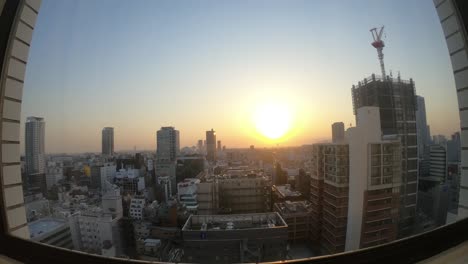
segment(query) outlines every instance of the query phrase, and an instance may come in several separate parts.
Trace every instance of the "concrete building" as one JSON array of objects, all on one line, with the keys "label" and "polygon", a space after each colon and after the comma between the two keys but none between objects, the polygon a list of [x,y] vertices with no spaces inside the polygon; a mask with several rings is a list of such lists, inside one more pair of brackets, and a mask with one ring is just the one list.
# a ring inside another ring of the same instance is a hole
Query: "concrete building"
[{"label": "concrete building", "polygon": [[382,136],[379,109],[375,107],[360,107],[357,112],[359,122],[356,127],[350,128],[346,131],[346,142],[339,144],[316,144],[312,150],[311,183],[311,236],[312,246],[319,247],[323,254],[335,253],[362,248],[385,243],[396,239],[399,202],[399,195],[401,175],[401,152],[399,140],[394,136]]},{"label": "concrete building", "polygon": [[[348,130],[349,152],[349,183],[348,216],[345,251],[373,246],[390,242],[397,238],[399,213],[400,190],[402,175],[401,157],[402,153],[400,140],[393,136],[382,136],[382,129],[380,109],[376,107],[362,107],[357,109],[358,122],[356,127]],[[411,193],[418,190],[406,190]],[[412,200],[410,204],[417,204]]]},{"label": "concrete building", "polygon": [[[321,200],[323,205],[317,209],[322,217],[322,218],[314,221],[320,223],[320,235],[319,239],[320,251],[325,254],[332,254],[345,251],[346,233],[348,222],[348,217],[349,197],[350,193],[349,186],[349,144],[329,144],[319,145],[314,149],[315,171],[315,178],[319,178],[323,181],[322,188],[314,188],[310,190],[316,192],[315,197],[319,197],[318,200]],[[315,203],[313,208],[317,207]]]},{"label": "concrete building", "polygon": [[417,196],[418,172],[418,145],[416,123],[416,118],[417,102],[414,83],[412,79],[408,81],[400,78],[392,78],[388,76],[382,78],[373,74],[371,77],[365,79],[352,87],[353,106],[356,117],[357,125],[360,121],[356,113],[360,107],[371,106],[378,107],[380,111],[380,117],[381,133],[384,135],[398,135],[401,140],[401,159],[402,166],[401,175],[402,183],[400,193],[401,197],[400,202],[399,237],[407,236],[412,234],[415,220]]},{"label": "concrete building", "polygon": [[204,146],[203,141],[201,138],[199,141],[198,139],[197,146],[198,154],[203,155],[205,151],[204,150]]},{"label": "concrete building", "polygon": [[448,141],[447,142],[447,158],[448,162],[460,162],[461,160],[461,147],[460,134],[461,133],[457,132],[452,135],[450,140]]},{"label": "concrete building", "polygon": [[177,178],[176,180],[177,173],[176,168],[177,170],[177,161],[163,161],[157,160],[155,166],[155,174],[156,180],[157,182],[161,182],[161,178],[168,178],[171,185],[171,189],[173,192],[177,191]]},{"label": "concrete building", "polygon": [[38,117],[28,117],[25,124],[25,153],[26,171],[28,174],[37,173],[45,173],[45,123],[44,118]]},{"label": "concrete building", "polygon": [[31,240],[55,246],[69,249],[73,249],[73,243],[69,225],[67,221],[57,218],[44,218],[28,223],[28,227],[30,234]]},{"label": "concrete building", "polygon": [[98,208],[77,212],[71,216],[69,220],[74,248],[85,252],[98,254],[111,257],[119,256],[120,239],[120,235],[118,231],[118,221],[120,218],[113,217],[112,214],[105,214],[102,209]]},{"label": "concrete building", "polygon": [[115,257],[121,255],[121,243],[119,229],[119,220],[123,218],[122,198],[118,187],[107,182],[104,188],[106,191],[102,198],[102,208],[96,207],[77,212],[68,218],[70,226],[74,248],[80,250],[90,253],[95,253],[110,257]]},{"label": "concrete building", "polygon": [[161,129],[157,131],[157,137],[156,135],[157,145],[157,160],[160,162],[174,162],[179,154],[180,150],[180,138],[179,131],[172,127],[161,127]]},{"label": "concrete building", "polygon": [[210,161],[216,161],[217,157],[216,148],[216,133],[212,128],[211,131],[206,131],[206,144],[207,160]]},{"label": "concrete building", "polygon": [[140,174],[140,170],[134,169],[130,169],[126,170],[122,169],[115,173],[115,178],[114,180],[115,184],[119,186],[122,194],[128,194],[133,195],[138,194],[144,190],[146,185],[145,182],[145,178]]},{"label": "concrete building", "polygon": [[431,145],[429,148],[430,155],[429,176],[435,180],[437,180],[442,183],[446,182],[448,170],[447,169],[447,154],[446,149],[444,146],[438,145]]},{"label": "concrete building", "polygon": [[196,214],[197,213],[198,205],[197,199],[198,187],[200,180],[195,178],[187,178],[183,181],[178,183],[177,187],[178,187],[177,195],[179,203],[184,204],[189,212],[192,213]]},{"label": "concrete building", "polygon": [[447,139],[446,136],[442,135],[434,135],[432,140],[432,144],[439,145],[445,145],[447,143]]},{"label": "concrete building", "polygon": [[114,128],[112,127],[104,127],[102,131],[102,155],[112,156],[114,153]]},{"label": "concrete building", "polygon": [[248,214],[228,215],[191,215],[185,224],[182,229],[182,233],[184,248],[184,262],[215,263],[227,263],[260,262],[286,260],[287,250],[288,228],[286,223],[279,214],[275,213]]},{"label": "concrete building", "polygon": [[337,122],[332,124],[332,142],[334,143],[338,143],[344,141],[345,135],[344,123],[342,122]]},{"label": "concrete building", "polygon": [[90,188],[95,189],[99,189],[99,190],[105,185],[105,181],[113,182],[116,175],[116,166],[114,163],[109,162],[102,164],[98,165],[94,165],[90,167],[90,172],[91,184]]},{"label": "concrete building", "polygon": [[47,190],[50,190],[54,185],[58,185],[58,182],[63,179],[63,169],[62,167],[54,166],[49,166],[46,168],[46,172],[45,174],[46,178],[46,182]]},{"label": "concrete building", "polygon": [[51,212],[49,200],[43,197],[42,194],[35,194],[37,195],[33,195],[25,197],[25,208],[27,221],[30,222],[43,218],[50,216]]},{"label": "concrete building", "polygon": [[192,155],[188,156],[184,156],[180,157],[177,159],[176,172],[176,182],[178,183],[183,181],[187,178],[195,178],[200,172],[204,171],[205,167],[205,161],[206,163],[205,157],[204,157],[200,155]]},{"label": "concrete building", "polygon": [[288,227],[288,233],[289,241],[293,243],[298,242],[303,242],[309,240],[311,221],[312,208],[310,203],[306,201],[286,201],[283,203],[275,203],[273,210],[279,213],[286,223]]},{"label": "concrete building", "polygon": [[139,220],[143,220],[143,214],[146,201],[144,197],[142,196],[136,196],[132,198],[131,198],[129,211],[129,215],[132,219]]},{"label": "concrete building", "polygon": [[293,190],[292,191],[290,183],[285,185],[273,185],[272,188],[272,202],[275,203],[279,203],[289,201],[296,201],[303,200],[303,195],[298,191]]},{"label": "concrete building", "polygon": [[173,194],[172,187],[173,185],[171,181],[171,178],[167,176],[163,176],[165,177],[158,177],[158,184],[163,187],[164,193],[164,201],[167,203],[171,198]]},{"label": "concrete building", "polygon": [[202,179],[198,186],[197,200],[199,205],[198,210],[198,214],[226,214],[230,213],[234,214],[267,212],[271,210],[271,182],[266,177],[259,173],[254,173],[242,171],[229,175],[224,175],[207,179]]},{"label": "concrete building", "polygon": [[421,160],[423,158],[425,147],[430,144],[430,138],[428,138],[428,130],[426,114],[425,100],[424,97],[420,96],[416,96],[417,100],[416,121],[417,134],[418,142],[418,156]]},{"label": "concrete building", "polygon": [[[323,216],[323,202],[324,180],[324,149],[327,145],[320,144],[316,144],[312,146],[310,162],[310,191],[311,213],[311,217],[310,234],[309,238],[313,247],[319,252],[321,241],[322,224]],[[347,189],[346,192],[347,195]]]}]

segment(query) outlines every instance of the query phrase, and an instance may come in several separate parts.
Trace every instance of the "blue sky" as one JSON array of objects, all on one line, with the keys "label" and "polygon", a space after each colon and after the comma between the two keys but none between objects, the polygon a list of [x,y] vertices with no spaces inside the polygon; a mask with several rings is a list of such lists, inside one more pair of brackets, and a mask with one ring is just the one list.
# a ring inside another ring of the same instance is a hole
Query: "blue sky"
[{"label": "blue sky", "polygon": [[[46,118],[46,152],[99,151],[101,130],[105,126],[115,126],[115,149],[155,149],[155,132],[162,126],[172,125],[180,130],[182,146],[195,145],[197,139],[204,138],[204,131],[214,128],[225,146],[232,147],[309,144],[330,137],[330,123],[338,121],[354,124],[351,97],[351,86],[374,72],[379,74],[379,65],[375,49],[371,45],[370,28],[385,25],[386,35],[385,60],[387,71],[401,72],[402,78],[414,78],[417,93],[425,97],[428,120],[433,134],[450,134],[458,130],[459,124],[453,76],[446,46],[434,6],[430,0],[305,1],[287,0],[186,1],[44,0],[38,17],[29,58],[24,92],[22,117],[36,115]],[[294,126],[289,135],[276,142],[264,140],[256,134],[250,118],[255,107],[265,101],[273,101],[287,104],[294,114]]]}]

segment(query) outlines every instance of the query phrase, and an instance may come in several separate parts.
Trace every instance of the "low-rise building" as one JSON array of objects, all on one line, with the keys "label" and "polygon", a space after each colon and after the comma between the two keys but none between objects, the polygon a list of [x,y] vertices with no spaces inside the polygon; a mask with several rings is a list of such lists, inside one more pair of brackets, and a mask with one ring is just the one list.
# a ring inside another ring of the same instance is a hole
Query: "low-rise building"
[{"label": "low-rise building", "polygon": [[200,180],[195,178],[187,178],[181,182],[179,182],[177,186],[178,187],[177,198],[178,196],[178,201],[186,206],[187,211],[188,211],[195,214],[197,213],[198,205],[197,199],[198,185],[200,182]]},{"label": "low-rise building", "polygon": [[70,249],[74,249],[70,229],[68,222],[62,219],[56,218],[43,218],[38,220],[28,223],[28,226],[31,240],[55,246]]},{"label": "low-rise building", "polygon": [[229,263],[252,262],[277,261],[286,259],[287,251],[288,228],[286,223],[276,211],[269,213],[248,214],[226,215],[191,215],[182,229],[182,234],[184,246],[184,261],[189,262],[212,263]]},{"label": "low-rise building", "polygon": [[306,201],[287,201],[283,203],[275,203],[274,210],[279,213],[284,220],[288,226],[288,231],[289,241],[293,242],[304,241],[308,240],[310,233],[311,215],[312,211],[312,207],[310,203]]}]

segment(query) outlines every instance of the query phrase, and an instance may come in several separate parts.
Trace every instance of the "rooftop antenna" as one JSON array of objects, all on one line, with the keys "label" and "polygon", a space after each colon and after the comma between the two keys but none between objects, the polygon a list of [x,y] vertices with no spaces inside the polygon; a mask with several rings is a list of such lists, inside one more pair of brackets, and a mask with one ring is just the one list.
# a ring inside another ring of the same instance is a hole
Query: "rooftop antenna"
[{"label": "rooftop antenna", "polygon": [[374,41],[373,43],[372,41],[372,46],[377,49],[378,56],[380,63],[382,75],[382,77],[385,81],[386,75],[385,71],[384,62],[383,57],[384,59],[383,49],[385,46],[384,41],[383,43],[382,37],[384,26],[380,27],[382,28],[372,28],[370,31],[373,37]]}]

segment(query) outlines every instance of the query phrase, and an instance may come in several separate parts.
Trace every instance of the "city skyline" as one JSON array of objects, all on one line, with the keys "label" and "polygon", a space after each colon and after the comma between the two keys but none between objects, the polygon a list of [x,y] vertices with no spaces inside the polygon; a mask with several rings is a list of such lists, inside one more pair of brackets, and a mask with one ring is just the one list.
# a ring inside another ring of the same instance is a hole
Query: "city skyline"
[{"label": "city skyline", "polygon": [[[270,1],[267,6],[262,2],[214,2],[182,5],[178,2],[152,2],[148,8],[140,3],[124,8],[123,2],[104,2],[91,5],[85,2],[73,3],[65,1],[56,5],[44,0],[38,22],[38,32],[34,35],[26,77],[22,120],[31,115],[45,117],[46,123],[46,153],[98,152],[100,145],[100,130],[108,125],[115,128],[115,150],[154,150],[156,146],[154,138],[157,130],[163,126],[173,126],[181,131],[181,146],[195,146],[198,139],[204,138],[204,132],[213,126],[227,147],[249,147],[296,146],[329,140],[330,125],[335,122],[344,122],[346,128],[355,123],[352,113],[351,86],[361,79],[379,71],[377,55],[371,44],[370,28],[384,24],[388,36],[384,50],[387,73],[400,71],[403,79],[413,78],[416,84],[416,93],[426,98],[428,120],[432,133],[448,135],[459,130],[455,94],[445,94],[440,87],[454,86],[446,46],[443,39],[437,16],[430,3],[405,3],[405,8],[376,17],[372,14],[366,18],[358,16],[359,6],[365,5],[374,8],[397,8],[403,2],[381,3],[361,2],[355,5],[347,4]],[[286,136],[271,141],[258,133],[254,119],[254,112],[265,103],[287,108],[291,113],[292,123]],[[115,20],[125,13],[130,17],[127,25],[117,31],[110,28],[121,24]],[[103,8],[111,8],[108,20],[101,18]],[[350,20],[348,24],[335,21],[338,15]],[[73,28],[73,38],[63,39],[67,34],[68,27]],[[329,27],[320,28],[322,19]],[[45,53],[51,57],[44,63]],[[87,27],[91,23],[97,27],[91,29]]]}]

